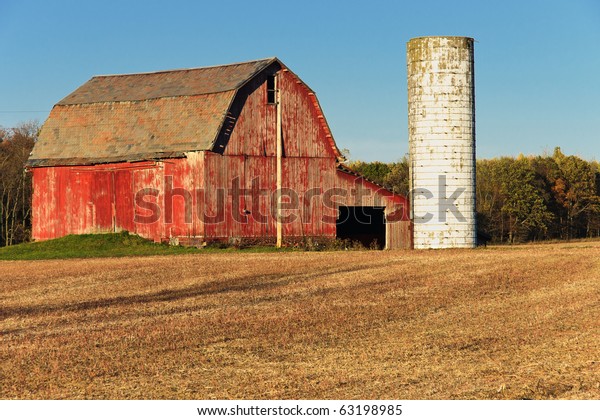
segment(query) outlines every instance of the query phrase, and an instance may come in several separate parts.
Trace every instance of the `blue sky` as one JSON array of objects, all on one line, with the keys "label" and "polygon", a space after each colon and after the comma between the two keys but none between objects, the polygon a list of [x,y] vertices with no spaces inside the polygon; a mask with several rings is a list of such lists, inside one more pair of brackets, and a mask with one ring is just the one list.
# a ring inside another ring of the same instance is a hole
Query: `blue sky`
[{"label": "blue sky", "polygon": [[479,159],[507,155],[551,153],[555,146],[587,159],[600,159],[600,0],[542,1],[377,1],[236,1],[64,1],[0,0],[0,126],[11,127],[30,118],[44,121],[53,105],[93,75],[140,72],[221,64],[277,56],[316,92],[339,147],[350,149],[352,159],[394,161],[408,152],[406,72],[406,42],[413,37],[432,35],[457,35],[475,37],[477,147]]}]

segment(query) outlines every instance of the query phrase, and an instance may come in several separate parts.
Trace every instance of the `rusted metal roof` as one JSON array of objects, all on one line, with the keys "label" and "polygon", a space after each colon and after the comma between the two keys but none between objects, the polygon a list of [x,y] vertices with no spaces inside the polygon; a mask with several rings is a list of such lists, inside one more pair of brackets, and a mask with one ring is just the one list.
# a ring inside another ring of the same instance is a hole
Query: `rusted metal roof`
[{"label": "rusted metal roof", "polygon": [[128,75],[98,76],[93,78],[57,104],[52,110],[40,133],[39,139],[28,162],[28,166],[81,165],[125,161],[132,161],[180,156],[187,152],[211,149],[238,89],[275,62],[284,67],[275,57],[262,60],[221,66]]}]

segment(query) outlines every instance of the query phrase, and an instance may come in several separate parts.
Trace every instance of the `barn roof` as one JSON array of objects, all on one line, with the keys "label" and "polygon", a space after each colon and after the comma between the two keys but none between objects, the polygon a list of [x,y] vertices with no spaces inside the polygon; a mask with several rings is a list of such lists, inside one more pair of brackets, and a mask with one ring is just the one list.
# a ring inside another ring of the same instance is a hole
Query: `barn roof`
[{"label": "barn roof", "polygon": [[94,77],[55,105],[42,129],[37,143],[28,162],[28,166],[77,165],[99,163],[142,160],[184,156],[186,152],[212,149],[237,91],[258,74],[270,68],[278,69],[285,67],[276,57],[248,62],[201,68],[135,74],[100,76]]},{"label": "barn roof", "polygon": [[256,74],[278,59],[270,58],[261,60],[225,65],[199,68],[132,74],[98,76],[94,77],[58,103],[58,105],[67,105],[86,104],[102,102],[140,101],[161,98],[213,94],[236,90]]}]

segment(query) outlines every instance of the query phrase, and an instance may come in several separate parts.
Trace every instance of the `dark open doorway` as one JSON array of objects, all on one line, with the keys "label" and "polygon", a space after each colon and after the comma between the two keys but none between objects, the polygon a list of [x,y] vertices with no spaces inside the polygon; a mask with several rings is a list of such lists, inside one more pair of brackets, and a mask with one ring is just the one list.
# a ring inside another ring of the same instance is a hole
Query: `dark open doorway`
[{"label": "dark open doorway", "polygon": [[339,215],[336,224],[336,237],[339,239],[348,239],[352,241],[358,241],[366,247],[371,247],[375,244],[378,249],[383,249],[385,246],[385,233],[386,235],[384,207],[360,206],[339,206]]}]

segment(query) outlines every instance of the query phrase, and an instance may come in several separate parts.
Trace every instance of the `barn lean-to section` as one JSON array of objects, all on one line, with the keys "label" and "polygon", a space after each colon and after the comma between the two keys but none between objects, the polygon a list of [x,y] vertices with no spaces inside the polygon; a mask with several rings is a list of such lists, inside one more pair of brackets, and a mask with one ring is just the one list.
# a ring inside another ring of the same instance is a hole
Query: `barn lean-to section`
[{"label": "barn lean-to section", "polygon": [[[224,66],[141,74],[95,77],[56,105],[45,123],[29,163],[34,179],[33,215],[33,237],[41,240],[74,234],[127,230],[157,241],[196,244],[215,241],[240,241],[274,243],[276,238],[277,142],[281,138],[281,225],[284,242],[295,242],[309,237],[318,240],[333,240],[343,228],[361,240],[365,227],[358,224],[342,226],[338,214],[372,213],[378,221],[377,229],[386,231],[379,243],[389,249],[411,247],[411,231],[406,198],[392,193],[342,166],[342,158],[313,91],[276,58]],[[279,137],[277,119],[278,105],[281,118]]]}]

